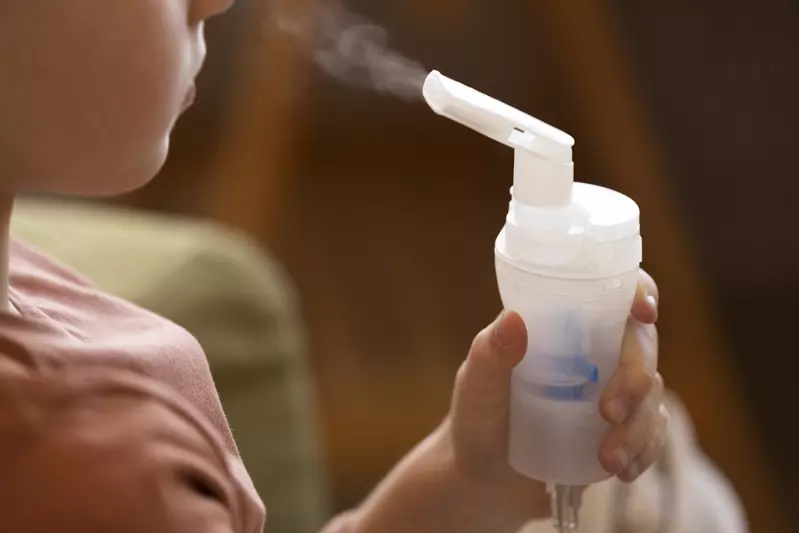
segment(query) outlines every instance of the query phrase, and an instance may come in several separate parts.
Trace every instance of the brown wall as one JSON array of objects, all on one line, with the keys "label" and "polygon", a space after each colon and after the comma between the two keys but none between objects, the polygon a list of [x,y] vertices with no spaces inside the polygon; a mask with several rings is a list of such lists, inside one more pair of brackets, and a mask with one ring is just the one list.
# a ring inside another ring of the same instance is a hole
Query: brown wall
[{"label": "brown wall", "polygon": [[[662,366],[668,382],[684,396],[697,421],[701,442],[735,482],[753,517],[753,531],[783,531],[770,506],[772,473],[780,470],[788,490],[799,465],[792,451],[799,442],[789,428],[794,344],[790,339],[799,255],[793,205],[798,190],[791,149],[796,147],[799,17],[790,0],[674,2],[506,2],[431,0],[399,3],[353,1],[350,5],[389,27],[399,50],[575,134],[577,172],[582,180],[609,185],[632,195],[642,206],[646,266],[660,280],[664,293]],[[446,410],[451,379],[473,336],[499,309],[490,250],[507,208],[512,158],[507,150],[437,117],[423,106],[342,87],[312,69],[306,57],[274,36],[259,36],[257,58],[246,59],[250,34],[242,30],[257,1],[241,0],[230,18],[210,27],[211,51],[198,106],[177,129],[173,157],[159,181],[126,201],[158,209],[213,214],[259,235],[287,265],[300,291],[310,331],[329,466],[338,506],[353,505],[397,458],[440,420]]]},{"label": "brown wall", "polygon": [[792,410],[798,403],[792,392],[797,371],[795,330],[798,313],[792,309],[799,295],[799,237],[796,204],[799,186],[795,157],[799,142],[799,4],[790,0],[768,0],[757,2],[706,0],[699,2],[680,0],[654,5],[641,2],[615,2],[615,7],[638,71],[638,79],[667,152],[681,208],[715,296],[742,380],[740,394],[747,397],[757,409],[759,428],[769,440],[769,458],[784,482],[786,502],[795,502],[799,496],[794,478],[799,469],[799,434],[794,430]]}]

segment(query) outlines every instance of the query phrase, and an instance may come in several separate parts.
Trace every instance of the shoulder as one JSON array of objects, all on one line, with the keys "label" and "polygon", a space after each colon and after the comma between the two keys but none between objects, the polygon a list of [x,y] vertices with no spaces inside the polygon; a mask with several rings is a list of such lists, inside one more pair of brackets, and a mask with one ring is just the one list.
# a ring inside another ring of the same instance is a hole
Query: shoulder
[{"label": "shoulder", "polygon": [[134,346],[140,341],[146,343],[156,339],[161,346],[181,346],[195,355],[202,353],[195,339],[185,329],[158,315],[101,289],[82,274],[17,239],[12,243],[9,282],[12,300],[26,318],[45,321],[70,333],[75,337],[92,339],[92,346],[103,348],[107,340],[110,345],[124,346],[123,340],[133,341]]},{"label": "shoulder", "polygon": [[0,342],[5,341],[12,353],[25,355],[28,360],[47,366],[78,368],[92,367],[119,368],[139,373],[167,385],[203,412],[222,436],[230,450],[236,450],[212,379],[210,367],[200,343],[187,329],[151,311],[96,288],[56,261],[18,242],[14,245],[12,267],[10,275],[10,297],[24,320],[0,320]]},{"label": "shoulder", "polygon": [[5,526],[14,531],[45,532],[59,524],[70,524],[69,531],[182,532],[245,532],[242,509],[260,510],[240,487],[219,437],[191,406],[167,388],[143,377],[120,371],[88,371],[41,374],[4,364],[0,369],[0,466],[4,481],[0,486],[0,512]]}]

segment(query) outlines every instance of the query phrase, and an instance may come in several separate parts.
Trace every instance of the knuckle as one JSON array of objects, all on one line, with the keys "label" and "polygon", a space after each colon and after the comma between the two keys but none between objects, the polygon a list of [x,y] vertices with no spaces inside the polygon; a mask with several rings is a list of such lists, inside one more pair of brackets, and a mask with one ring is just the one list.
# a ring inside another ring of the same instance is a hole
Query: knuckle
[{"label": "knuckle", "polygon": [[658,352],[659,336],[658,329],[655,324],[647,324],[642,326],[644,341],[642,347],[647,357],[656,357]]},{"label": "knuckle", "polygon": [[657,283],[654,279],[649,273],[642,269],[641,268],[639,275],[639,284],[649,293],[656,297],[659,297],[659,289]]},{"label": "knuckle", "polygon": [[633,394],[640,399],[645,397],[656,387],[657,379],[656,374],[645,369],[639,369],[632,380],[631,387]]},{"label": "knuckle", "polygon": [[463,361],[460,365],[456,373],[455,380],[456,385],[462,383],[466,379],[465,377],[468,370],[468,361]]},{"label": "knuckle", "polygon": [[647,443],[638,460],[639,464],[645,469],[647,469],[662,459],[665,446],[665,439],[661,436],[656,436]]},{"label": "knuckle", "polygon": [[653,420],[653,424],[650,428],[649,437],[643,447],[641,454],[641,458],[650,464],[656,461],[660,456],[665,448],[668,437],[668,425],[667,414],[665,417],[661,409],[657,418]]},{"label": "knuckle", "polygon": [[[659,372],[654,372],[652,378],[652,387],[651,392],[655,393],[659,399],[663,397],[665,390],[665,384],[664,380],[662,376]],[[665,409],[665,406],[660,406],[664,409]]]},{"label": "knuckle", "polygon": [[641,459],[646,460],[657,455],[657,452],[660,448],[658,438],[654,437],[647,442],[644,447],[641,454]]},{"label": "knuckle", "polygon": [[647,443],[642,455],[650,461],[654,461],[658,457],[659,457],[665,445],[666,439],[665,433],[661,431],[656,431],[652,438]]},{"label": "knuckle", "polygon": [[637,480],[641,473],[641,469],[638,462],[636,461],[626,469],[618,476],[623,482],[628,483],[635,482],[633,481]]},{"label": "knuckle", "polygon": [[661,403],[658,411],[660,423],[662,427],[662,431],[665,440],[665,435],[667,435],[671,420],[671,416],[666,406]]},{"label": "knuckle", "polygon": [[667,438],[668,435],[666,431],[659,431],[656,437],[653,441],[653,452],[655,456],[659,458],[666,446]]},{"label": "knuckle", "polygon": [[471,344],[469,352],[470,356],[478,355],[487,350],[487,348],[494,342],[493,335],[493,328],[489,327],[479,332],[474,338]]},{"label": "knuckle", "polygon": [[482,340],[483,332],[480,332],[474,337],[472,341],[469,349],[469,353],[470,355],[479,350],[481,343],[482,345]]}]

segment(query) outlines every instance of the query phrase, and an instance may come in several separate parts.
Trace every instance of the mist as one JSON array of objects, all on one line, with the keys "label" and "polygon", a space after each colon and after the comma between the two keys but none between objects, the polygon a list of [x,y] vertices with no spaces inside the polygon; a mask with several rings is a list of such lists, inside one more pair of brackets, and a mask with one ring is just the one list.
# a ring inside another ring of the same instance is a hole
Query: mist
[{"label": "mist", "polygon": [[428,72],[419,62],[407,58],[391,48],[388,32],[381,26],[361,16],[348,11],[341,3],[332,0],[320,2],[312,16],[301,19],[292,17],[284,13],[276,13],[275,23],[278,30],[286,33],[310,46],[315,64],[324,72],[344,85],[398,97],[408,101],[420,99],[423,85]]}]

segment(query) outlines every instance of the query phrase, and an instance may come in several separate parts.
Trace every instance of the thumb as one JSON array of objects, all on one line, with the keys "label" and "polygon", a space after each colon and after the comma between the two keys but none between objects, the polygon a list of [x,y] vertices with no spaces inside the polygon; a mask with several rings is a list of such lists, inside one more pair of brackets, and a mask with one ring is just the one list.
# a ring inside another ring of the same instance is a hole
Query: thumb
[{"label": "thumb", "polygon": [[458,374],[453,403],[454,413],[462,429],[482,433],[486,437],[499,436],[506,431],[509,402],[511,373],[524,356],[527,344],[527,333],[523,319],[515,312],[505,311],[489,326],[478,334],[473,343],[467,357]]}]

